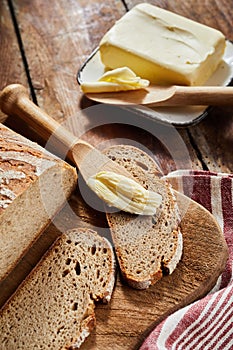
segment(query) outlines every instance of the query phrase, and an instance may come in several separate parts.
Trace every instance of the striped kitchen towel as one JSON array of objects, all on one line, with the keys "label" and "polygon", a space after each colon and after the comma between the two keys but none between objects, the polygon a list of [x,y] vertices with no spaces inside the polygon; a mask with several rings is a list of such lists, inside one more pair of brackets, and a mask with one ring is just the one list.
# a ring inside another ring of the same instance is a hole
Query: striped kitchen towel
[{"label": "striped kitchen towel", "polygon": [[142,345],[140,350],[222,350],[233,349],[233,242],[233,175],[227,174],[202,171],[179,170],[169,174],[166,176],[175,188],[182,192],[205,207],[214,215],[223,231],[229,250],[229,256],[225,270],[220,277],[216,285],[206,297],[179,310],[168,317],[153,330]]}]

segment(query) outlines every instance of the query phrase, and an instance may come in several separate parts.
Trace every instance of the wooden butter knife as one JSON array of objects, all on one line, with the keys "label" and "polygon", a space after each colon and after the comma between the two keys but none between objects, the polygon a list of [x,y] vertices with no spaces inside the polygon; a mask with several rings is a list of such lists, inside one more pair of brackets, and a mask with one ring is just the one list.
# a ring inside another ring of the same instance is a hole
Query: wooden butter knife
[{"label": "wooden butter knife", "polygon": [[[48,140],[51,136],[53,139],[52,145],[59,146],[62,151],[67,150],[67,158],[73,162],[78,168],[85,182],[87,182],[90,177],[95,175],[101,171],[110,171],[125,176],[134,180],[131,174],[129,173],[123,168],[103,154],[98,150],[88,143],[79,139],[53,119],[30,100],[26,88],[19,84],[11,84],[4,88],[0,94],[0,107],[3,113],[21,118],[23,120],[35,130],[38,134],[42,136],[43,140]],[[122,208],[116,205],[116,207],[122,210]]]},{"label": "wooden butter knife", "polygon": [[117,105],[142,105],[150,107],[169,106],[173,106],[184,105],[182,106],[195,105],[213,106],[222,105],[233,105],[233,87],[229,86],[225,87],[215,86],[178,86],[174,85],[170,86],[154,86],[152,85],[144,89],[126,91],[99,93],[87,93],[86,96],[90,99],[101,103]]}]

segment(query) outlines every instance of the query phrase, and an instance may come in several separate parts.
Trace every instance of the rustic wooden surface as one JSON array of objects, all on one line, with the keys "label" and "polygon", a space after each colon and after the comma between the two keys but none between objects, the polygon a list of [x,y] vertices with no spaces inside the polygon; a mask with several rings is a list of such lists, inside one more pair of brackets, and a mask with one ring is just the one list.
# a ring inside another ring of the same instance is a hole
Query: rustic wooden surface
[{"label": "rustic wooden surface", "polygon": [[[11,83],[20,83],[26,86],[34,101],[54,118],[79,136],[100,148],[116,143],[129,143],[147,150],[159,164],[165,173],[178,168],[188,168],[227,172],[233,172],[232,142],[233,124],[233,109],[229,107],[215,108],[206,119],[191,127],[175,130],[166,126],[162,127],[154,122],[147,123],[127,114],[127,124],[119,116],[119,111],[93,104],[82,96],[76,81],[77,70],[96,46],[105,32],[129,9],[141,1],[129,0],[122,1],[118,0],[54,0],[50,1],[34,0],[1,0],[0,8],[0,89]],[[122,286],[118,279],[111,306],[97,306],[97,333],[102,342],[98,349],[106,348],[117,349],[136,349],[150,328],[157,316],[154,306],[153,298],[156,294],[156,288],[139,293]],[[154,0],[149,2],[221,30],[229,40],[233,40],[232,24],[233,20],[233,0],[190,0],[182,1]],[[51,237],[50,244],[59,231],[75,226],[91,226],[104,236],[109,234],[104,214],[88,207],[77,192],[72,198],[69,204],[46,231],[46,237]],[[16,131],[44,145],[44,141],[24,124],[9,116],[5,123]],[[18,267],[18,281],[7,281],[13,290],[16,285],[38,260],[33,253],[24,259],[24,268]],[[83,348],[97,349],[95,343],[97,334],[93,334]],[[170,146],[175,153],[175,158],[163,144],[168,134]],[[142,301],[144,297],[150,300],[146,312]],[[179,149],[175,149],[177,140],[184,145]],[[8,287],[1,289],[2,296]],[[158,132],[162,143],[157,140]],[[131,301],[127,296],[131,292]],[[117,345],[112,347],[112,342]],[[4,117],[0,115],[0,121]]]}]

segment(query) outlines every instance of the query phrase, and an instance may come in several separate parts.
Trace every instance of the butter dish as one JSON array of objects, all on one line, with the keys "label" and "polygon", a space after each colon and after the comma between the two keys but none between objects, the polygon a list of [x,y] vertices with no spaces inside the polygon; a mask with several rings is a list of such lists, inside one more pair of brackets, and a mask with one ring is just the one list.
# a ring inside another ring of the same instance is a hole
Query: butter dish
[{"label": "butter dish", "polygon": [[[184,127],[192,125],[200,121],[207,116],[212,108],[211,106],[199,106],[165,107],[150,108],[139,106],[131,106],[127,108],[144,117],[157,121],[170,124],[179,127]],[[232,84],[233,72],[233,43],[227,40],[226,43],[226,47],[223,59],[217,69],[211,77],[205,84],[207,86],[226,86]],[[105,67],[101,61],[100,57],[99,48],[97,47],[91,54],[79,69],[77,75],[77,80],[80,85],[83,82],[90,82],[99,78],[105,71]]]}]

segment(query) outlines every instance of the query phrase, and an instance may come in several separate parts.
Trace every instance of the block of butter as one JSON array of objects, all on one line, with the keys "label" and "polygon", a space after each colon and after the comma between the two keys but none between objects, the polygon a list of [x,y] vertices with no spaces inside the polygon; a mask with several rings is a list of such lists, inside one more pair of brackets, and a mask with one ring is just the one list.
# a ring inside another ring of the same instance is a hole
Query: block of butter
[{"label": "block of butter", "polygon": [[103,64],[110,69],[114,69],[122,66],[126,66],[133,70],[137,75],[144,79],[148,79],[151,83],[160,84],[202,85],[215,71],[223,56],[225,48],[225,36],[219,31],[171,12],[146,3],[142,3],[134,7],[119,20],[115,24],[104,36],[100,43],[100,53]]}]

